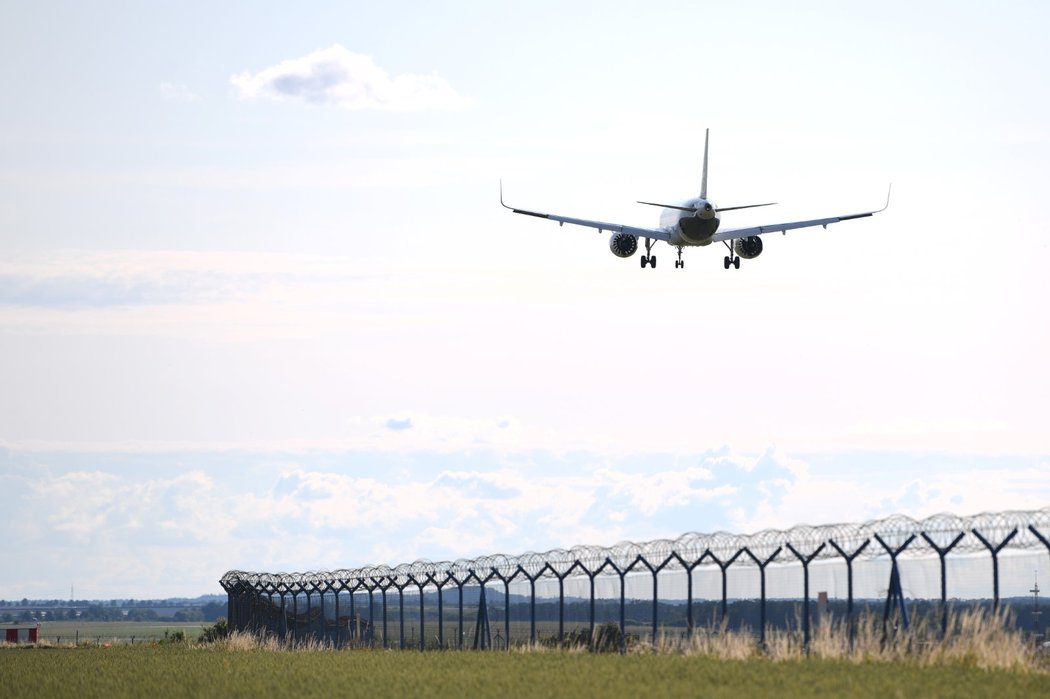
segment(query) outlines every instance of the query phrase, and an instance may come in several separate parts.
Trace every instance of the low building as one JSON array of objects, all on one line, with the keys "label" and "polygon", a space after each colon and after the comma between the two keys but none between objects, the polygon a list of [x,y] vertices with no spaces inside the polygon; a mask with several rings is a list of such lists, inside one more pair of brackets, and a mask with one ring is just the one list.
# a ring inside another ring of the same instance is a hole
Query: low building
[{"label": "low building", "polygon": [[7,643],[17,644],[22,643],[36,643],[38,639],[38,631],[39,625],[35,624],[31,625],[25,624],[6,624],[0,626],[0,632]]}]

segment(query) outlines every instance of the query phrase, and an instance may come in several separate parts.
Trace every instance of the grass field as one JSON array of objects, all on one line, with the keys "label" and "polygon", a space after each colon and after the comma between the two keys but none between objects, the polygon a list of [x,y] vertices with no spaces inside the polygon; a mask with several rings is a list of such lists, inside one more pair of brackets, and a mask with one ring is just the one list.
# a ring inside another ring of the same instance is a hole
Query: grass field
[{"label": "grass field", "polygon": [[177,631],[182,631],[187,638],[197,639],[203,626],[210,625],[202,622],[104,622],[57,621],[40,623],[37,639],[63,645],[73,643],[78,636],[81,642],[94,641],[128,643],[134,638],[135,642],[164,639],[166,631],[169,635]]},{"label": "grass field", "polygon": [[620,696],[643,697],[690,696],[715,697],[927,697],[996,696],[996,698],[1050,696],[1050,674],[1036,671],[985,670],[964,662],[924,666],[907,662],[859,662],[811,659],[777,662],[766,660],[724,660],[702,656],[648,654],[610,655],[541,651],[501,653],[319,650],[305,651],[244,650],[184,644],[144,645],[103,648],[0,648],[0,696],[89,697],[252,697],[269,696],[320,697],[481,697]]}]

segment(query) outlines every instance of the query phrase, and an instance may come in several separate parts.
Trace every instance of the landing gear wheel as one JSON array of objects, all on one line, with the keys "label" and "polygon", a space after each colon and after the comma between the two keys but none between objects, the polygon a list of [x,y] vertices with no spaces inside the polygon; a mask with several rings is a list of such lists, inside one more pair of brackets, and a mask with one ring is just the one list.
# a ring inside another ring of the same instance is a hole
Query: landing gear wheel
[{"label": "landing gear wheel", "polygon": [[740,258],[738,257],[733,260],[733,265],[735,269],[739,269],[740,267]]},{"label": "landing gear wheel", "polygon": [[655,270],[656,262],[656,257],[650,254],[654,241],[650,238],[645,238],[645,255],[642,256],[641,261],[641,267],[645,268],[648,263]]},{"label": "landing gear wheel", "polygon": [[724,269],[728,270],[730,266],[731,262],[730,258],[727,255],[724,259]]}]

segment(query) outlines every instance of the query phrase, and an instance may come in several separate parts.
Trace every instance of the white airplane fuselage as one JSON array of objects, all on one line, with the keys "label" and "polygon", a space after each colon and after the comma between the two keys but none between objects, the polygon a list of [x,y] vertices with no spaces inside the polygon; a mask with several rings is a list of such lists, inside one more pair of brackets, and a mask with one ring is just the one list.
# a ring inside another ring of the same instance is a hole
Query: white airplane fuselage
[{"label": "white airplane fuselage", "polygon": [[683,202],[680,208],[665,208],[661,210],[659,226],[668,230],[671,236],[669,244],[676,246],[702,246],[709,245],[720,224],[720,216],[714,203],[709,200],[697,197]]}]

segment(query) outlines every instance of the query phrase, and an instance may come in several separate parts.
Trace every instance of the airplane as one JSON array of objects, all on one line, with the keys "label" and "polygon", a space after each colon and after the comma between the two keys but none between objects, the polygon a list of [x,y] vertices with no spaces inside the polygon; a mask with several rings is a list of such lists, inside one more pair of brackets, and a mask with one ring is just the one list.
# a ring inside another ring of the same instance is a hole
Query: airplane
[{"label": "airplane", "polygon": [[645,239],[645,254],[641,256],[641,267],[656,267],[656,256],[652,254],[652,247],[656,241],[663,241],[677,249],[676,268],[684,268],[682,253],[684,247],[705,246],[721,241],[730,252],[724,259],[724,269],[739,268],[741,259],[754,259],[764,251],[761,235],[771,233],[817,226],[826,228],[829,224],[871,216],[888,208],[892,184],[888,192],[885,206],[878,210],[824,218],[746,227],[720,229],[720,214],[729,211],[768,206],[775,203],[754,204],[726,207],[719,207],[707,198],[709,128],[705,132],[705,142],[700,196],[678,204],[664,204],[640,201],[636,203],[662,208],[658,228],[646,228],[570,217],[510,207],[503,200],[502,181],[500,185],[500,204],[515,213],[557,221],[561,226],[566,223],[613,232],[608,244],[616,257],[627,258],[637,253],[639,237]]}]

